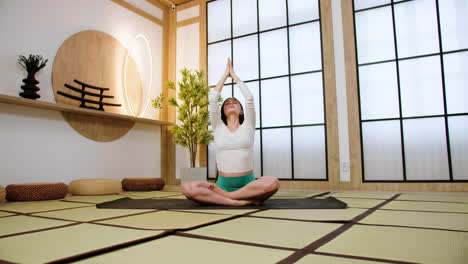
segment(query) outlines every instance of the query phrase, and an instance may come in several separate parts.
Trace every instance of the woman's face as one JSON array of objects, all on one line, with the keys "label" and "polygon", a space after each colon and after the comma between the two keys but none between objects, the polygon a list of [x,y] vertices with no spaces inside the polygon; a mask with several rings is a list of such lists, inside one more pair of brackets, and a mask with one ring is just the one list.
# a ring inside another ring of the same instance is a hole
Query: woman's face
[{"label": "woman's face", "polygon": [[238,115],[242,114],[242,110],[240,104],[237,100],[233,98],[230,98],[225,101],[223,110],[226,116],[233,114]]}]

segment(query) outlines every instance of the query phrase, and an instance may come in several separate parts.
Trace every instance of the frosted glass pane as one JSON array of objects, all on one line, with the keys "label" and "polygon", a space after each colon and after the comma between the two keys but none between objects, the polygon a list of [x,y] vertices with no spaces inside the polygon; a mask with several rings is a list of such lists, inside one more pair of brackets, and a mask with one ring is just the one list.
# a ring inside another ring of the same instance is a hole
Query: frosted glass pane
[{"label": "frosted glass pane", "polygon": [[275,76],[288,74],[288,54],[287,33],[286,29],[281,29],[260,34],[260,40],[261,48],[260,52],[261,64],[261,77],[263,78]]},{"label": "frosted glass pane", "polygon": [[[256,118],[256,127],[260,127],[260,102],[259,89],[259,85],[258,81],[254,81],[256,82],[249,82],[244,84],[249,88],[251,92],[254,97],[255,110]],[[242,104],[244,108],[245,106],[245,99],[243,95],[237,85],[235,85],[234,88],[234,97],[236,97]]]},{"label": "frosted glass pane", "polygon": [[417,1],[411,1],[395,5],[395,21],[398,52],[399,58],[434,53],[439,51],[439,47],[436,9],[434,0],[419,0]]},{"label": "frosted glass pane", "polygon": [[228,38],[231,36],[231,28],[230,21],[231,23],[230,8],[230,0],[219,0],[217,1],[209,2],[207,6],[207,13],[208,19],[207,17],[208,29],[208,42],[212,42]]},{"label": "frosted glass pane", "polygon": [[377,122],[366,122],[362,123],[363,152],[364,160],[364,170],[365,180],[403,180],[403,176],[402,153],[401,144],[400,121],[379,121]]},{"label": "frosted glass pane", "polygon": [[311,127],[299,127],[293,128],[294,154],[294,179],[326,179],[326,162],[325,143],[324,126],[315,126]]},{"label": "frosted glass pane", "polygon": [[216,166],[216,162],[215,147],[214,143],[210,143],[208,146],[208,177],[211,178],[216,178],[217,174]]},{"label": "frosted glass pane", "polygon": [[467,87],[468,81],[468,52],[463,52],[461,53],[455,53],[444,55],[445,84],[447,104],[447,113],[468,113],[468,91]]},{"label": "frosted glass pane", "polygon": [[289,103],[290,105],[289,94],[289,81],[287,77],[285,78],[280,78],[267,80],[261,82],[261,86],[262,120],[262,127],[281,126],[290,125],[290,110]]},{"label": "frosted glass pane", "polygon": [[468,21],[467,17],[468,11],[468,1],[464,0],[444,0],[439,2],[439,8],[441,25],[443,50],[446,51],[452,50],[463,49],[468,48],[468,35],[466,31],[468,27]]},{"label": "frosted glass pane", "polygon": [[359,75],[361,114],[363,120],[372,119],[399,117],[398,86],[397,81],[396,66],[394,62],[388,63],[376,64],[359,67]]},{"label": "frosted glass pane", "polygon": [[278,27],[285,26],[286,24],[286,0],[258,0],[259,6],[259,15],[260,29],[261,31]]},{"label": "frosted glass pane", "polygon": [[452,117],[449,117],[449,130],[451,151],[452,163],[453,179],[458,180],[468,180],[468,120],[468,116],[456,116]]},{"label": "frosted glass pane", "polygon": [[233,62],[235,71],[238,76],[244,80],[250,80],[259,78],[258,67],[258,35],[253,35],[251,36],[235,39],[234,38],[233,45]]},{"label": "frosted glass pane", "polygon": [[322,79],[322,72],[317,73],[291,76],[292,113],[293,123],[294,125],[324,123],[324,111],[323,100],[324,102]]},{"label": "frosted glass pane", "polygon": [[293,24],[312,20],[319,19],[319,13],[318,0],[289,0],[288,3],[289,20],[289,24]]},{"label": "frosted glass pane", "polygon": [[354,0],[354,6],[355,10],[357,10],[372,7],[376,6],[390,3],[390,0]]},{"label": "frosted glass pane", "polygon": [[233,16],[233,36],[238,36],[251,33],[257,31],[257,2],[249,0],[232,0]]},{"label": "frosted glass pane", "polygon": [[263,130],[262,134],[263,140],[263,160],[264,176],[272,176],[283,179],[291,179],[291,147],[290,128],[281,128],[279,129],[267,129]]},{"label": "frosted glass pane", "polygon": [[292,27],[290,27],[289,35],[290,39],[290,51],[291,73],[295,73],[308,71],[319,70],[322,68],[321,59],[321,47],[320,24],[319,22],[314,22]]},{"label": "frosted glass pane", "polygon": [[447,152],[445,128],[445,123],[444,118],[425,118],[421,119],[404,120],[403,126],[404,130],[404,137],[406,164],[407,180],[448,180],[449,176]]},{"label": "frosted glass pane", "polygon": [[440,56],[432,56],[418,59],[405,60],[400,62],[400,82],[402,106],[402,112],[404,117],[412,116],[435,115],[442,114],[444,113],[443,104],[443,96],[441,76]]},{"label": "frosted glass pane", "polygon": [[254,174],[256,178],[258,178],[262,176],[261,171],[261,147],[260,149],[261,143],[260,145],[261,139],[260,134],[260,130],[256,130],[255,133],[254,152]]},{"label": "frosted glass pane", "polygon": [[359,64],[378,61],[393,59],[395,58],[393,27],[391,7],[384,7],[361,12],[355,14],[356,22],[356,33],[358,60]]},{"label": "frosted glass pane", "polygon": [[[208,45],[208,81],[209,85],[216,85],[216,84],[225,72],[227,59],[231,57],[231,40],[226,41],[214,44]],[[227,78],[226,82],[231,82],[231,78]]]}]

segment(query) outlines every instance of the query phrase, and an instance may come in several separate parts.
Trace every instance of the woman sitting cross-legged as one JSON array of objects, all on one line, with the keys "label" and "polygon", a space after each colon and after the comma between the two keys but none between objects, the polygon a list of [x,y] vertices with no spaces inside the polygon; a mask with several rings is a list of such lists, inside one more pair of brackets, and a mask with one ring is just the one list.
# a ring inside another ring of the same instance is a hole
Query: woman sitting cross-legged
[{"label": "woman sitting cross-legged", "polygon": [[[224,74],[217,84],[214,92],[209,95],[209,108],[211,124],[213,128],[216,157],[216,161],[218,169],[218,178],[216,184],[208,182],[191,182],[185,183],[182,187],[183,194],[190,199],[202,203],[225,205],[233,205],[237,206],[249,204],[259,204],[266,200],[276,193],[279,188],[279,182],[276,177],[266,176],[255,179],[253,172],[253,150],[255,134],[255,109],[253,96],[248,88],[238,77],[234,72],[231,61],[228,59],[226,70]],[[229,76],[236,82],[246,100],[246,107],[245,112],[239,101],[234,98],[228,98],[224,102],[220,111],[218,101],[222,89],[226,80]]]}]

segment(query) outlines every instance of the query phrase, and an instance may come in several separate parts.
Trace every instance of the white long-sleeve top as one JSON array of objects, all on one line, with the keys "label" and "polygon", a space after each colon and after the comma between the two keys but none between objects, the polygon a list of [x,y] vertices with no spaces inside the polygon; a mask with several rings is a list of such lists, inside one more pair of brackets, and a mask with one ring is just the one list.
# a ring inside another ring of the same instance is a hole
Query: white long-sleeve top
[{"label": "white long-sleeve top", "polygon": [[253,170],[253,149],[255,134],[255,129],[256,119],[254,101],[253,97],[249,89],[243,82],[236,83],[246,100],[245,99],[244,114],[244,121],[235,132],[231,132],[221,119],[221,114],[218,101],[220,94],[216,91],[211,92],[209,96],[209,106],[210,118],[213,130],[215,147],[216,159],[218,170],[225,172],[245,172]]}]

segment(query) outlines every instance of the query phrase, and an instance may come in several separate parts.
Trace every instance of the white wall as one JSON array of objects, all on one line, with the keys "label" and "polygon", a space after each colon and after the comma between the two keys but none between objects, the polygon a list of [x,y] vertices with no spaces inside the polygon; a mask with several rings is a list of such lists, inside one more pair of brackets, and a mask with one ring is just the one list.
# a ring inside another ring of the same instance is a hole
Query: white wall
[{"label": "white wall", "polygon": [[[73,179],[96,177],[118,178],[131,177],[160,177],[160,127],[152,125],[138,124],[125,136],[113,142],[105,143],[95,142],[83,137],[73,130],[58,112],[10,105],[0,104],[0,184],[57,181],[67,182]],[[36,75],[40,89],[41,101],[55,102],[51,82],[51,71],[56,52],[65,39],[80,31],[87,30],[97,30],[112,35],[126,47],[136,35],[143,33],[149,40],[153,57],[153,83],[151,97],[160,93],[161,89],[162,59],[162,27],[151,22],[108,0],[16,0],[12,1],[0,0],[0,34],[2,46],[0,50],[0,94],[18,96],[23,79],[26,75],[25,71],[17,64],[18,55],[40,54],[49,59],[48,65]],[[145,117],[155,118],[156,112],[149,107]],[[149,73],[139,73],[146,76]]]}]

